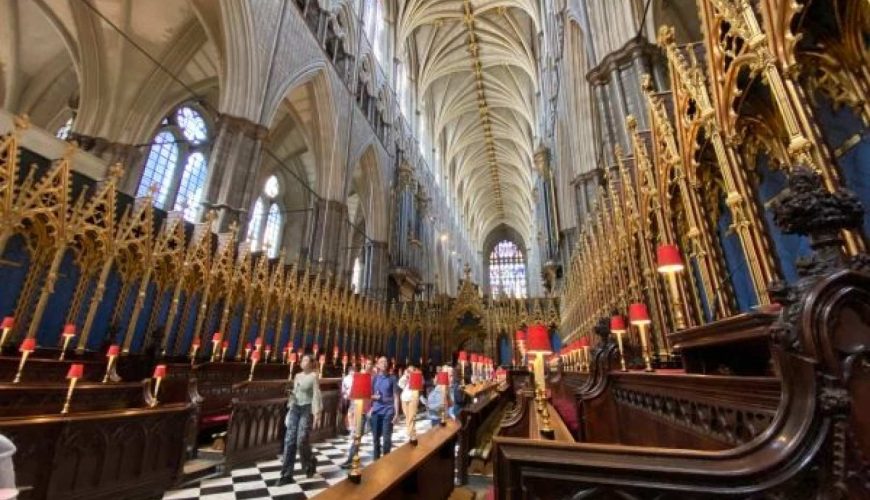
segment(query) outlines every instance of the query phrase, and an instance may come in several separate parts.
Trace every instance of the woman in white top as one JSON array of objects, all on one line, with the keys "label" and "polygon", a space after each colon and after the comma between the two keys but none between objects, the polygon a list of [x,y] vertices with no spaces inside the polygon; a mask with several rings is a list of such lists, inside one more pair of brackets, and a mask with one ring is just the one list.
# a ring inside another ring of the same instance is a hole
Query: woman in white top
[{"label": "woman in white top", "polygon": [[412,398],[412,392],[410,388],[409,380],[411,372],[416,371],[416,367],[409,365],[402,375],[398,382],[398,385],[402,390],[400,398],[403,413],[408,416],[409,409],[408,405]]}]

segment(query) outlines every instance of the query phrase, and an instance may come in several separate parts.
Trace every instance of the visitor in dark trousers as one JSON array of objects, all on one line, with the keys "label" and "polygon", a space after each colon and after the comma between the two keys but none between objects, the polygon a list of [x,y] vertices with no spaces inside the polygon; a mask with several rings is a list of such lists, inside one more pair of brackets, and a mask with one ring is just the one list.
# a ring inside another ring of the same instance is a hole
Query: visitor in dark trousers
[{"label": "visitor in dark trousers", "polygon": [[393,426],[399,421],[399,406],[401,390],[398,385],[396,377],[387,372],[387,357],[380,357],[377,362],[377,373],[373,379],[372,404],[370,420],[373,442],[373,456],[376,461],[382,454],[387,454],[391,451]]},{"label": "visitor in dark trousers", "polygon": [[294,376],[293,389],[288,404],[289,409],[285,422],[287,428],[285,436],[282,468],[280,477],[275,481],[274,485],[279,486],[295,482],[293,476],[297,447],[299,448],[302,465],[307,477],[312,477],[316,470],[316,460],[312,454],[310,442],[310,432],[312,425],[312,419],[320,421],[322,409],[322,403],[318,377],[313,368],[313,363],[310,355],[305,355],[300,362],[301,371]]}]

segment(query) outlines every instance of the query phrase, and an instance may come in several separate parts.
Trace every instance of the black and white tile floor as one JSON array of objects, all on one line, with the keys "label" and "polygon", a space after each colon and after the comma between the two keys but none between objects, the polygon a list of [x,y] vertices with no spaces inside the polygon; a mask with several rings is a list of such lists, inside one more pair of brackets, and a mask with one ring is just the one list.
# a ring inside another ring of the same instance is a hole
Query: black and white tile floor
[{"label": "black and white tile floor", "polygon": [[[249,467],[232,470],[228,476],[204,480],[195,486],[166,492],[163,500],[190,500],[194,499],[215,500],[271,499],[288,500],[301,500],[312,497],[323,490],[345,478],[348,472],[339,467],[347,458],[351,440],[349,436],[342,436],[311,445],[317,460],[316,474],[311,478],[306,477],[297,458],[294,474],[295,483],[277,487],[271,486],[272,482],[280,476],[281,460],[277,459],[257,463]],[[373,461],[372,437],[370,432],[363,436],[360,452],[361,461],[364,467]],[[403,445],[408,441],[406,427],[403,423],[395,426],[393,434],[393,449]],[[423,419],[416,422],[418,435],[428,431],[431,427],[429,420]]]}]

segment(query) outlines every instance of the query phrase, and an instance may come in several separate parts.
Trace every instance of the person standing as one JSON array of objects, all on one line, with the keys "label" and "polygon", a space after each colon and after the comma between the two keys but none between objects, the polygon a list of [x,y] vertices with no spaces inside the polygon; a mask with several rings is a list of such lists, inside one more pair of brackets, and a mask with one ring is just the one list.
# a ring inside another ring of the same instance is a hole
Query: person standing
[{"label": "person standing", "polygon": [[376,461],[382,454],[388,454],[392,448],[392,437],[393,425],[398,422],[399,414],[399,390],[396,378],[387,372],[387,358],[383,356],[378,359],[376,366],[377,372],[373,380],[372,403],[370,420],[373,442],[373,456]]},{"label": "person standing", "polygon": [[293,389],[288,402],[289,410],[285,421],[286,429],[283,460],[280,477],[275,481],[274,486],[280,486],[294,482],[293,475],[297,447],[299,448],[302,465],[307,477],[312,477],[316,469],[316,460],[312,453],[310,442],[310,433],[312,425],[312,416],[318,423],[322,413],[322,402],[317,372],[313,369],[312,355],[304,355],[299,364],[301,371],[296,374],[293,381]]},{"label": "person standing", "polygon": [[[438,426],[441,422],[441,412],[443,408],[447,416],[452,416],[449,411],[452,407],[451,392],[452,382],[452,369],[449,365],[445,365],[441,370],[447,372],[449,377],[449,384],[447,387],[435,383],[429,393],[426,402],[428,416],[433,426]],[[435,375],[437,378],[437,371]]]},{"label": "person standing", "polygon": [[342,378],[342,414],[345,415],[345,427],[348,435],[352,434],[353,430],[354,415],[353,413],[354,409],[349,398],[354,375],[356,372],[356,368],[354,364],[349,365],[347,374]]}]

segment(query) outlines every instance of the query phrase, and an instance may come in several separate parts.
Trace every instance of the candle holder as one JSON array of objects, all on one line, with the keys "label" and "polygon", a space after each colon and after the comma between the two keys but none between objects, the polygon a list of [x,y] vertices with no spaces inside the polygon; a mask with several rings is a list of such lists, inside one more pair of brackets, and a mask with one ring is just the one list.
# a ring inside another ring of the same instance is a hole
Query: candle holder
[{"label": "candle holder", "polygon": [[271,356],[272,351],[271,347],[266,346],[265,351],[264,349],[265,354],[263,362],[265,363],[269,363]]},{"label": "candle holder", "polygon": [[76,363],[71,365],[68,371],[67,378],[69,381],[69,386],[63,407],[60,414],[68,414],[75,387],[79,378],[83,377],[83,364]]},{"label": "candle holder", "polygon": [[194,339],[191,347],[191,351],[189,357],[190,357],[191,365],[192,367],[195,363],[196,359],[196,355],[200,347],[200,340],[198,337]]},{"label": "candle holder", "polygon": [[260,359],[260,352],[256,349],[251,356],[251,367],[249,376],[248,380],[249,382],[253,380],[254,372],[257,365]]},{"label": "candle holder", "polygon": [[362,414],[364,410],[364,400],[359,399],[354,401],[355,406],[354,425],[355,430],[352,445],[355,452],[351,460],[351,467],[348,475],[348,479],[355,484],[361,483],[361,463],[359,449],[361,445],[362,433],[363,433]]},{"label": "candle holder", "polygon": [[158,404],[158,394],[162,379],[165,378],[167,366],[162,364],[156,366],[152,378],[155,379],[155,386],[152,400],[149,407],[156,407]]},{"label": "candle holder", "polygon": [[354,420],[354,429],[353,446],[354,454],[351,460],[351,468],[349,472],[348,479],[355,484],[359,484],[361,480],[360,455],[359,454],[363,430],[362,417],[364,411],[365,401],[371,398],[372,394],[372,378],[370,373],[358,373],[354,375],[350,390],[349,399],[351,399],[355,405]]},{"label": "candle holder", "polygon": [[19,383],[21,379],[22,373],[30,353],[34,351],[36,347],[36,342],[35,338],[25,338],[20,345],[19,350],[21,353],[21,357],[17,371],[13,381],[13,383]]},{"label": "candle holder", "polygon": [[675,329],[681,330],[686,328],[686,320],[680,287],[677,278],[677,274],[683,272],[684,266],[680,251],[677,245],[671,244],[662,244],[657,249],[657,271],[665,276],[669,286],[674,317]]},{"label": "candle holder", "polygon": [[14,326],[14,317],[8,316],[3,319],[2,324],[0,324],[0,330],[3,330],[0,333],[0,351],[7,340],[8,335],[11,331]]},{"label": "candle holder", "polygon": [[116,359],[119,354],[120,350],[120,346],[116,344],[112,344],[109,348],[107,352],[107,356],[108,360],[105,374],[102,383],[108,383],[109,379],[111,373]]},{"label": "candle holder", "polygon": [[651,322],[646,305],[642,303],[634,303],[629,306],[629,313],[630,323],[638,328],[645,367],[645,372],[653,372],[647,337],[647,329]]},{"label": "candle holder", "polygon": [[63,329],[62,334],[63,341],[60,355],[58,360],[62,361],[65,359],[65,355],[68,347],[76,333],[76,329],[75,325],[71,324],[66,324]]},{"label": "candle holder", "polygon": [[215,362],[219,359],[220,348],[222,340],[222,334],[219,332],[214,332],[212,339],[212,352],[210,360],[211,362]]},{"label": "candle holder", "polygon": [[409,441],[412,446],[418,445],[415,423],[420,394],[423,387],[423,378],[421,372],[415,371],[409,375],[408,384],[411,394],[411,400],[408,406],[408,413],[406,416],[406,424],[408,431]]},{"label": "candle holder", "polygon": [[626,327],[624,319],[621,315],[611,316],[610,327],[611,332],[616,336],[620,361],[621,371],[626,373],[627,369],[624,357],[623,339],[622,336],[626,331]]},{"label": "candle holder", "polygon": [[437,373],[436,378],[436,384],[441,386],[442,390],[443,398],[442,397],[443,403],[440,409],[440,426],[446,426],[447,420],[447,413],[446,409],[449,402],[449,395],[448,390],[449,378],[447,372],[442,371]]},{"label": "candle holder", "polygon": [[326,356],[324,355],[322,353],[318,359],[318,374],[321,379],[323,375],[323,369],[325,364],[326,358],[325,360]]},{"label": "candle holder", "polygon": [[249,342],[245,345],[244,354],[244,362],[247,363],[251,352],[252,352],[252,346],[250,342]]},{"label": "candle holder", "polygon": [[227,351],[229,347],[229,341],[224,340],[222,346],[220,353],[220,362],[224,362],[225,357]]}]

